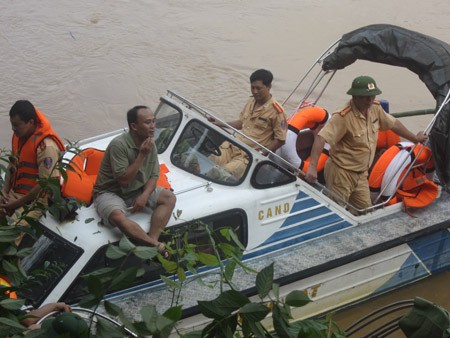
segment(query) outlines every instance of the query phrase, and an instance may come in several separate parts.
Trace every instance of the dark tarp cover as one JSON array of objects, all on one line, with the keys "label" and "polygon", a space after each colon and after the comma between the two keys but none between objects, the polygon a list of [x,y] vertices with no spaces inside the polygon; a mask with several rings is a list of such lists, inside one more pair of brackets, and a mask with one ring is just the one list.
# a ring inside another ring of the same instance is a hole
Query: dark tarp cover
[{"label": "dark tarp cover", "polygon": [[[323,62],[322,68],[326,71],[342,69],[353,63],[358,59],[404,67],[417,74],[431,92],[436,101],[436,111],[444,101],[450,87],[450,45],[432,37],[396,26],[384,24],[377,24],[363,27],[343,35],[337,47]],[[444,188],[450,193],[450,139],[449,135],[450,125],[450,104],[446,104],[437,117],[429,136],[436,168],[436,172]]]}]

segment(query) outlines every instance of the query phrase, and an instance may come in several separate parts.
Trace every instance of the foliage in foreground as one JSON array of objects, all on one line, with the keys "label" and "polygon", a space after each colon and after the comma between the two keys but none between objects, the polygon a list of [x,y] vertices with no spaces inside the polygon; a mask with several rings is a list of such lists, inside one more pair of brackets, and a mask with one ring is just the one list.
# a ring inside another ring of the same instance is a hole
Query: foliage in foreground
[{"label": "foliage in foreground", "polygon": [[[105,254],[109,259],[119,260],[120,264],[95,271],[85,276],[87,295],[78,305],[97,309],[101,303],[107,313],[122,324],[120,328],[97,316],[90,316],[91,324],[95,321],[95,331],[90,337],[122,337],[131,331],[137,336],[167,337],[175,330],[179,335],[187,338],[206,337],[331,337],[339,338],[344,336],[330,316],[322,320],[307,320],[292,322],[291,309],[301,307],[309,303],[310,299],[301,290],[293,291],[284,297],[280,296],[280,286],[274,282],[274,266],[271,264],[257,273],[244,265],[241,260],[244,248],[231,228],[223,228],[213,231],[206,225],[198,222],[194,222],[188,226],[173,233],[168,246],[172,257],[169,261],[161,257],[154,248],[135,245],[125,237],[116,245],[111,244]],[[82,205],[72,200],[66,200],[60,195],[60,180],[48,179],[39,181],[42,192],[52,194],[53,203],[49,208],[37,203],[31,204],[19,218],[28,220],[31,227],[18,227],[16,221],[9,217],[0,220],[0,276],[4,276],[13,286],[9,287],[1,286],[0,297],[0,336],[22,337],[26,329],[20,322],[24,315],[19,311],[25,303],[25,299],[11,299],[8,292],[16,292],[31,287],[37,283],[45,283],[52,275],[52,270],[59,268],[50,262],[40,270],[27,273],[21,268],[21,259],[31,253],[31,248],[19,249],[14,240],[23,232],[34,238],[39,237],[39,227],[37,222],[27,216],[27,212],[37,208],[49,212],[57,218],[62,218]],[[159,313],[154,305],[143,306],[140,312],[141,320],[133,321],[116,305],[103,299],[108,292],[125,288],[144,273],[143,268],[127,265],[127,259],[134,256],[145,262],[159,262],[166,272],[161,277],[173,294],[173,305],[163,313]],[[180,293],[187,278],[186,271],[206,287],[219,289],[219,294],[214,300],[198,300],[199,311],[212,321],[201,330],[187,333],[178,332],[177,323],[182,317],[182,307],[180,303]],[[255,283],[257,295],[251,298],[243,292],[234,288],[233,277],[236,267],[251,273],[256,273]],[[212,283],[204,281],[198,276],[197,269],[204,265],[213,267],[217,277]],[[207,233],[208,241],[204,243],[191,242],[188,235],[191,227],[200,228]],[[73,170],[69,162],[61,157],[57,168],[64,179],[66,170]],[[3,151],[0,155],[0,175],[6,171],[5,163],[9,163],[9,157]],[[28,332],[27,337],[45,337],[45,333],[41,329]],[[77,153],[76,148],[71,148],[71,152]],[[173,217],[180,217],[179,212]]]}]

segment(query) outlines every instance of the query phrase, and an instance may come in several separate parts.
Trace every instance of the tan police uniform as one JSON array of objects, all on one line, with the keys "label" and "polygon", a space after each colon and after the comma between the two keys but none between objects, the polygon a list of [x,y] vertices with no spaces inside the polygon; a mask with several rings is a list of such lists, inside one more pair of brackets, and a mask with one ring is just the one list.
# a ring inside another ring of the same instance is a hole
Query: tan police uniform
[{"label": "tan police uniform", "polygon": [[[242,122],[242,132],[255,141],[266,147],[275,139],[284,142],[286,138],[287,126],[287,119],[284,110],[278,102],[272,97],[263,105],[255,109],[256,100],[252,96],[247,102],[242,111],[239,118]],[[212,158],[216,163],[220,165],[239,179],[243,174],[248,164],[247,154],[235,146],[228,142],[224,142],[220,147],[221,151],[221,156]],[[237,136],[241,141],[260,151],[260,148],[246,138],[239,135]]]},{"label": "tan police uniform", "polygon": [[[370,193],[367,179],[368,177],[368,170],[375,156],[378,130],[389,130],[394,126],[396,119],[392,116],[385,113],[379,102],[375,101],[373,105],[369,108],[367,118],[356,108],[352,101],[349,101],[343,109],[333,114],[330,120],[319,133],[331,147],[330,152],[330,157],[325,166],[325,178],[327,188],[358,209],[363,209],[371,206]],[[344,202],[336,199],[339,204],[344,205]]]}]

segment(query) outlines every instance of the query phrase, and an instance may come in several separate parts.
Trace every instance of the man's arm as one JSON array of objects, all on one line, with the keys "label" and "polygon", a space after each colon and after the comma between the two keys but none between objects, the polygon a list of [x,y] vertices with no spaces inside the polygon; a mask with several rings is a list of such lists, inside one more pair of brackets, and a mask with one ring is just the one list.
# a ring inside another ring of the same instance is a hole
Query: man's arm
[{"label": "man's arm", "polygon": [[11,213],[15,210],[21,207],[34,201],[37,197],[41,189],[41,185],[36,185],[25,195],[17,199],[12,198],[11,195],[6,195],[3,199],[4,203],[0,204],[0,208],[4,208],[5,209]]},{"label": "man's arm", "polygon": [[[242,121],[240,120],[233,120],[235,121],[228,122],[226,123],[230,126],[238,130],[242,129]],[[208,121],[214,124],[214,125],[224,128],[222,127],[227,127],[227,125],[211,117],[208,117]]]},{"label": "man's arm", "polygon": [[144,187],[143,191],[134,201],[132,206],[133,208],[132,212],[137,212],[142,210],[146,204],[154,190],[155,190],[157,183],[157,178],[151,177],[147,182]]},{"label": "man's arm", "polygon": [[[268,144],[266,148],[267,148],[271,151],[274,152],[280,147],[285,144],[285,141],[277,140],[279,139],[274,139]],[[265,151],[262,152],[263,155],[267,155]]]},{"label": "man's arm", "polygon": [[9,192],[11,188],[11,174],[12,166],[10,163],[7,168],[4,181],[4,185],[2,187],[1,192],[2,196],[6,196]]},{"label": "man's arm", "polygon": [[44,305],[41,307],[37,309],[31,311],[27,314],[26,318],[21,321],[22,324],[28,327],[33,324],[34,324],[38,321],[43,317],[51,313],[56,311],[63,312],[71,312],[71,308],[69,305],[62,302],[58,302],[60,303],[51,303]]},{"label": "man's arm", "polygon": [[400,136],[414,143],[422,143],[426,141],[428,137],[422,130],[415,135],[410,131],[397,119],[394,125],[391,129],[394,132]]},{"label": "man's arm", "polygon": [[310,157],[310,161],[305,178],[307,182],[311,183],[315,183],[317,179],[317,169],[316,169],[318,162],[319,157],[321,154],[325,145],[325,140],[322,136],[318,135],[317,136],[313,144]]}]

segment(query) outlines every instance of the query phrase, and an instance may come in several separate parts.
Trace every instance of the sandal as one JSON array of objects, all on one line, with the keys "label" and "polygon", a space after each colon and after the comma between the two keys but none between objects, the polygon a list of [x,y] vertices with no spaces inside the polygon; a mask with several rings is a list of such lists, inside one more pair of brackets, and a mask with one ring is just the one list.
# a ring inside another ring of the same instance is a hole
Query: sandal
[{"label": "sandal", "polygon": [[165,247],[166,246],[162,243],[159,243],[156,248],[158,253],[164,258],[167,259],[170,257],[170,253],[169,252]]}]

